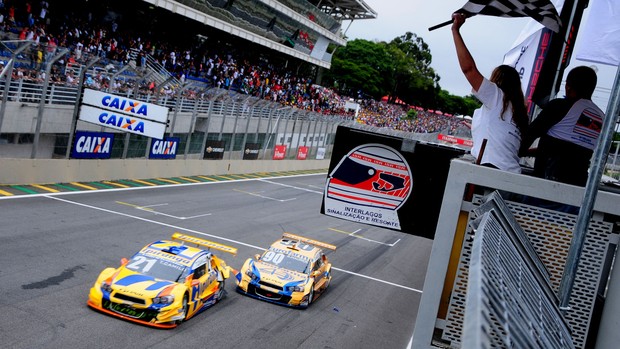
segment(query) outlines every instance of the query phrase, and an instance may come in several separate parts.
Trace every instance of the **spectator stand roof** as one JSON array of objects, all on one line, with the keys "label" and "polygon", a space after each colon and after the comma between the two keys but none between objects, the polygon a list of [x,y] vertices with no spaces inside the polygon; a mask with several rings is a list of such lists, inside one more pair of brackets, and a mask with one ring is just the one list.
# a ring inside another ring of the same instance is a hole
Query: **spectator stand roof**
[{"label": "spectator stand roof", "polygon": [[341,20],[352,20],[350,21],[361,19],[375,19],[378,13],[374,10],[362,0],[310,0],[309,2],[316,5],[318,7],[324,12]]},{"label": "spectator stand roof", "polygon": [[[205,25],[212,27],[268,48],[324,68],[331,68],[331,54],[327,53],[321,58],[313,54],[301,45],[288,46],[262,33],[263,28],[254,24],[249,24],[244,20],[227,16],[222,17],[222,8],[212,6],[209,0],[200,1],[192,0],[143,0],[143,2],[162,8],[194,20]],[[320,36],[338,45],[347,45],[343,35],[333,32],[338,26],[325,27],[320,25],[316,19],[309,18],[307,13],[299,13],[280,2],[273,0],[259,0],[260,4],[268,7],[280,14],[285,22],[292,21],[298,23],[299,28],[304,28],[315,33],[314,37]],[[314,1],[307,2],[319,9],[318,13],[324,13],[338,22],[345,20],[376,18],[377,13],[361,0],[355,0],[337,1],[329,0],[327,1]],[[290,6],[292,2],[302,2],[298,0],[288,0],[283,2]],[[235,2],[231,2],[234,7]]]}]

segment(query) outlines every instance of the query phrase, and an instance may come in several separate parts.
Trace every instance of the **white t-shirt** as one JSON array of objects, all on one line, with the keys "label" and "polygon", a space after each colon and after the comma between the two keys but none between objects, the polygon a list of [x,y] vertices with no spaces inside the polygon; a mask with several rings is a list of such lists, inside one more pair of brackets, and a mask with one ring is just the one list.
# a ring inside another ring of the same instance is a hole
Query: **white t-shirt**
[{"label": "white t-shirt", "polygon": [[518,152],[521,141],[521,133],[512,121],[512,108],[510,104],[501,118],[501,114],[503,103],[503,92],[495,84],[484,78],[478,91],[472,90],[472,93],[483,103],[482,107],[474,112],[472,123],[472,130],[473,146],[471,153],[474,157],[478,158],[484,138],[488,140],[480,164],[489,163],[502,170],[517,173],[521,173],[521,168],[519,162]]},{"label": "white t-shirt", "polygon": [[574,103],[570,110],[562,120],[548,130],[547,134],[555,138],[567,141],[592,150],[596,147],[602,127],[604,115],[603,111],[599,108],[590,100],[585,99],[581,99]]}]

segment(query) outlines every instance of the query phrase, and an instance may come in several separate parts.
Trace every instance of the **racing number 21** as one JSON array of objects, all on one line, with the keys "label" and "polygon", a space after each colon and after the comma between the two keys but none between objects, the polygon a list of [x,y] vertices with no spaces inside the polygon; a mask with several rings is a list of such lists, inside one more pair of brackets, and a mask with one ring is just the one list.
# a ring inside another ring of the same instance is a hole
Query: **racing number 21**
[{"label": "racing number 21", "polygon": [[[141,270],[141,272],[146,273],[152,268],[156,261],[155,259],[150,259],[143,256],[137,256],[131,263],[127,265],[128,269],[136,271]],[[145,262],[146,264],[147,265],[142,266]]]}]

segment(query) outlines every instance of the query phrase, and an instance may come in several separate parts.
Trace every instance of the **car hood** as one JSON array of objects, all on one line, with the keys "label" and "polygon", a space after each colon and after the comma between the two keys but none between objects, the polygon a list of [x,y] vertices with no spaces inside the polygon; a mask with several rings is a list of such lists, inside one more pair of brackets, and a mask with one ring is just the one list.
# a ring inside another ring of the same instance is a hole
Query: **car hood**
[{"label": "car hood", "polygon": [[285,285],[296,284],[307,280],[308,276],[306,274],[282,268],[266,263],[258,261],[251,261],[250,267],[255,275],[260,276],[261,281],[270,283],[279,286],[284,287]]},{"label": "car hood", "polygon": [[116,293],[121,293],[130,296],[143,299],[156,297],[158,295],[165,289],[170,286],[179,285],[176,283],[171,281],[156,279],[150,276],[149,276],[134,272],[123,267],[114,279],[112,283],[112,287]]}]

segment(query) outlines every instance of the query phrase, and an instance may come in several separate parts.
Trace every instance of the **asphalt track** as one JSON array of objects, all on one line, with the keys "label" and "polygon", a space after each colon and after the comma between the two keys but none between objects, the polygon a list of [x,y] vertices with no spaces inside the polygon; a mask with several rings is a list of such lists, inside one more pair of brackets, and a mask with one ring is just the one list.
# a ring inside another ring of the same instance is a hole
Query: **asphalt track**
[{"label": "asphalt track", "polygon": [[[426,239],[329,217],[319,214],[325,174],[306,175],[164,186],[17,196],[0,198],[0,346],[4,348],[359,348],[405,348],[410,344],[432,242]],[[238,256],[216,253],[238,270],[247,258],[259,252],[286,231],[337,245],[337,251],[327,253],[335,269],[330,289],[307,310],[291,309],[237,294],[232,279],[226,285],[229,294],[223,301],[172,330],[159,330],[131,323],[96,312],[86,306],[87,293],[100,271],[107,266],[117,267],[121,258],[130,256],[149,242],[169,237],[175,230],[239,248]]]}]

